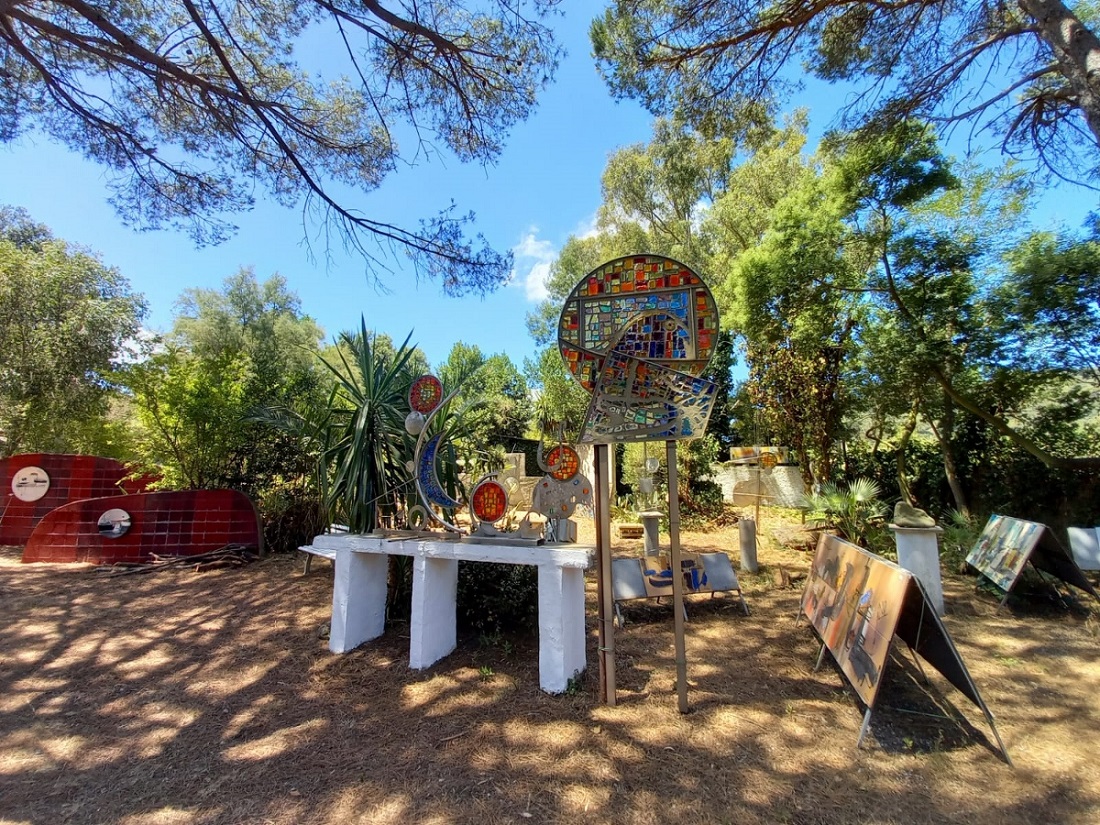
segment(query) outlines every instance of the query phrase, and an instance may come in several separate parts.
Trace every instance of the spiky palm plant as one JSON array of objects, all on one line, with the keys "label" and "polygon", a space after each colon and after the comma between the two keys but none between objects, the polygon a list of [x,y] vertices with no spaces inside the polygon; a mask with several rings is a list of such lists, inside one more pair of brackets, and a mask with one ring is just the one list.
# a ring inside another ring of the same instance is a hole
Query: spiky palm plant
[{"label": "spiky palm plant", "polygon": [[407,367],[415,348],[409,345],[411,333],[390,357],[373,347],[372,336],[362,319],[359,334],[341,336],[344,346],[336,349],[339,360],[337,364],[321,359],[336,381],[316,430],[322,447],[319,464],[322,495],[334,520],[344,520],[351,532],[369,532],[377,527],[380,506],[391,506],[410,480],[406,464],[412,458],[413,442],[403,426],[408,410],[407,394],[412,377]]},{"label": "spiky palm plant", "polygon": [[819,492],[807,497],[805,505],[819,525],[834,528],[845,538],[854,543],[866,546],[869,529],[885,517],[888,506],[879,499],[882,490],[877,483],[861,476],[846,485],[845,489],[832,482],[823,484]]}]

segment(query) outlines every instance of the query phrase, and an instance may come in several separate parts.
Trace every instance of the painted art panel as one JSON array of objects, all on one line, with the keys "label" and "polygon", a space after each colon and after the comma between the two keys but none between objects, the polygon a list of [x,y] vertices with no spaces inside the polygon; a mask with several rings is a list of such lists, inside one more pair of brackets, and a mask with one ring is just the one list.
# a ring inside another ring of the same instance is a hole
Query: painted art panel
[{"label": "painted art panel", "polygon": [[819,541],[803,596],[801,608],[863,702],[869,707],[873,705],[912,574],[864,549],[836,537],[825,535]]},{"label": "painted art panel", "polygon": [[42,519],[54,509],[82,499],[115,495],[124,492],[133,493],[142,491],[154,479],[147,477],[132,480],[126,467],[116,459],[74,454],[33,453],[13,455],[0,460],[0,545],[24,545]]},{"label": "painted art panel", "polygon": [[[717,592],[740,589],[726,554],[709,554],[681,553],[681,566],[685,594]],[[669,555],[663,554],[644,556],[637,561],[641,567],[646,597],[668,597],[672,595],[673,587],[673,574]],[[726,560],[726,565],[716,565],[713,560],[703,556],[721,556]]]},{"label": "painted art panel", "polygon": [[1022,571],[1029,557],[1039,542],[1046,527],[1042,524],[994,514],[989,519],[978,540],[965,560],[1004,592],[1011,590]]},{"label": "painted art panel", "polygon": [[51,510],[37,525],[26,543],[22,557],[24,563],[67,563],[76,562],[103,564],[148,562],[156,555],[190,556],[208,552],[233,544],[262,549],[263,537],[258,513],[252,501],[240,491],[220,489],[171,491],[82,499]]}]

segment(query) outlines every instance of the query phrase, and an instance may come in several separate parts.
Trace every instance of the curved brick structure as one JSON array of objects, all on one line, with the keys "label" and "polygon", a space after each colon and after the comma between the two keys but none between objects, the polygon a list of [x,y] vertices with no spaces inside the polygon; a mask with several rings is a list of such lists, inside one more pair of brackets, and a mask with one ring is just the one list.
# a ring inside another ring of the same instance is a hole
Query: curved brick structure
[{"label": "curved brick structure", "polygon": [[[231,490],[190,490],[184,491],[160,492],[87,499],[67,504],[48,513],[33,531],[24,548],[22,562],[86,562],[100,564],[149,561],[152,555],[195,555],[218,549],[228,544],[239,544],[262,548],[259,515],[250,499],[242,493]],[[102,535],[97,524],[104,513],[115,508],[123,510],[130,516],[130,527],[124,534],[114,537]]]},{"label": "curved brick structure", "polygon": [[[0,545],[22,545],[26,543],[35,527],[45,515],[56,508],[77,500],[116,495],[122,492],[141,492],[150,479],[142,479],[136,482],[123,482],[128,472],[122,463],[114,459],[84,455],[34,453],[16,455],[0,460]],[[49,488],[42,497],[34,501],[23,501],[13,493],[13,480],[21,470],[34,467],[42,469],[49,478]]]}]

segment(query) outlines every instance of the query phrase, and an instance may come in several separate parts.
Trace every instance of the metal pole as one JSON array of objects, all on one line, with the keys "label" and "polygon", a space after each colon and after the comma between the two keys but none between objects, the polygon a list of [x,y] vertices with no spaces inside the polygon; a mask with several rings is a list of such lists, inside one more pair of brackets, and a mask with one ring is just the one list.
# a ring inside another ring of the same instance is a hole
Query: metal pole
[{"label": "metal pole", "polygon": [[675,657],[677,672],[678,707],[681,713],[688,713],[685,631],[684,630],[684,583],[680,547],[680,523],[678,493],[678,476],[676,442],[670,439],[666,444],[666,457],[668,473],[670,553],[670,563],[673,581]]},{"label": "metal pole", "polygon": [[[756,484],[755,507],[755,516],[754,521],[758,526],[760,523],[760,503],[762,491],[761,476],[762,470],[760,464],[758,463],[756,469]],[[758,457],[758,462],[762,459],[762,452]]]},{"label": "metal pole", "polygon": [[595,444],[594,448],[595,456],[595,485],[596,494],[595,505],[597,568],[598,620],[598,649],[600,701],[610,706],[616,706],[615,664],[614,655],[613,596],[611,578],[611,551],[610,528],[609,473],[608,444]]}]

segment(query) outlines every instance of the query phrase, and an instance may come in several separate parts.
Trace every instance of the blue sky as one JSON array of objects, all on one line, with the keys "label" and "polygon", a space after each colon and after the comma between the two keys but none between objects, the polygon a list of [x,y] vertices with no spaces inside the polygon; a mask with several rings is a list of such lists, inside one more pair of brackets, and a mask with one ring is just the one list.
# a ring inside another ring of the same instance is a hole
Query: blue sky
[{"label": "blue sky", "polygon": [[[477,228],[495,248],[515,251],[513,283],[484,298],[447,299],[433,282],[416,283],[410,272],[381,273],[389,295],[375,289],[361,262],[336,249],[315,248],[311,258],[299,211],[262,203],[234,220],[241,228],[233,240],[213,248],[196,249],[184,234],[170,231],[136,232],[124,226],[107,202],[106,176],[99,167],[48,141],[28,136],[16,144],[0,145],[0,202],[25,207],[37,221],[47,224],[60,237],[98,251],[106,264],[116,266],[149,302],[148,327],[164,330],[171,325],[174,301],[188,287],[217,288],[241,266],[252,266],[261,280],[278,271],[301,298],[304,311],[319,321],[330,339],[342,329],[356,328],[362,312],[370,327],[400,340],[410,331],[433,365],[443,362],[455,341],[478,345],[486,354],[506,352],[518,366],[535,351],[524,324],[525,315],[542,296],[541,280],[559,248],[570,235],[587,230],[600,203],[600,177],[609,154],[617,148],[649,139],[651,118],[636,103],[612,101],[589,56],[588,24],[597,7],[579,0],[564,3],[566,17],[554,24],[569,52],[552,87],[543,93],[535,116],[515,127],[498,163],[490,168],[439,159],[393,173],[379,190],[351,201],[372,218],[410,227],[454,200],[460,210],[477,213]],[[1076,226],[1096,201],[1086,190],[1066,188],[1046,199],[1039,219]],[[812,130],[818,135],[832,115],[832,95],[819,89],[803,99],[811,103]]]}]

